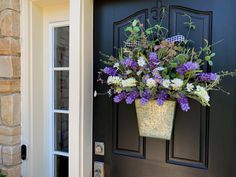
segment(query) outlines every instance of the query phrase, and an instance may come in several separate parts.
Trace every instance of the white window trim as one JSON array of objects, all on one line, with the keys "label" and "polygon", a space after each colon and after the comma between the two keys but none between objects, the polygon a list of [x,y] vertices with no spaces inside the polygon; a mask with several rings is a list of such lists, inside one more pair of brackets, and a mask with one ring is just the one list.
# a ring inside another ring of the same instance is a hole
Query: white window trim
[{"label": "white window trim", "polygon": [[49,138],[50,138],[51,146],[49,147],[51,156],[49,160],[50,160],[50,173],[52,177],[56,176],[55,175],[55,167],[56,169],[55,162],[55,155],[59,155],[62,156],[69,157],[69,153],[62,152],[54,150],[55,144],[55,134],[54,136],[55,128],[55,123],[54,125],[55,118],[54,113],[70,114],[70,110],[55,110],[54,107],[54,90],[55,86],[54,84],[55,78],[54,71],[58,70],[59,71],[69,71],[71,67],[54,67],[54,57],[55,53],[54,48],[55,44],[54,41],[54,32],[55,28],[60,27],[64,27],[69,26],[69,21],[62,21],[60,22],[54,22],[49,24],[49,61],[45,67],[46,69],[48,66],[48,72],[49,84],[48,82],[49,89],[48,87],[49,95],[48,93],[49,98],[47,99],[48,103],[45,105],[49,105],[49,113],[48,117],[49,127],[51,128]]},{"label": "white window trim", "polygon": [[[92,126],[93,80],[93,0],[70,0],[70,92],[70,103],[69,140],[69,157],[70,155],[69,164],[69,177],[92,177]],[[26,144],[31,148],[32,139],[32,118],[31,114],[32,102],[32,89],[31,85],[32,81],[31,72],[32,74],[31,49],[31,42],[32,38],[31,29],[31,19],[30,14],[32,6],[31,5],[31,0],[21,0],[21,55],[21,95],[22,129],[22,144]],[[22,163],[22,176],[27,177],[34,177],[32,163],[34,161],[31,149],[29,147],[28,152],[28,159]]]}]

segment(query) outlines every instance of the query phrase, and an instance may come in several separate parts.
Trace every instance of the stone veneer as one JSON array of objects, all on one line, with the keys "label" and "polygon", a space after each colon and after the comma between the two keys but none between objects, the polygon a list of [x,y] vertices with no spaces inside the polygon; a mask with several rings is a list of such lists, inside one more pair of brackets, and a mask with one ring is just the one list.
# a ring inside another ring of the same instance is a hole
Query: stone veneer
[{"label": "stone veneer", "polygon": [[20,99],[20,0],[0,0],[0,168],[4,174],[8,177],[21,177],[21,167],[20,148],[21,136]]}]

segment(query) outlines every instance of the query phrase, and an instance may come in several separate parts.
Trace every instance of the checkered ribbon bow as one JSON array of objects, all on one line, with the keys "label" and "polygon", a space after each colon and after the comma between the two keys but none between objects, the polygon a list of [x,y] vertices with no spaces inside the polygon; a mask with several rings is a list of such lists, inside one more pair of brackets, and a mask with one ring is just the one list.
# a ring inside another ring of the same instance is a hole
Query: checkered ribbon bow
[{"label": "checkered ribbon bow", "polygon": [[182,35],[176,35],[172,37],[166,39],[167,42],[172,43],[177,42],[181,42],[185,40],[185,37]]}]

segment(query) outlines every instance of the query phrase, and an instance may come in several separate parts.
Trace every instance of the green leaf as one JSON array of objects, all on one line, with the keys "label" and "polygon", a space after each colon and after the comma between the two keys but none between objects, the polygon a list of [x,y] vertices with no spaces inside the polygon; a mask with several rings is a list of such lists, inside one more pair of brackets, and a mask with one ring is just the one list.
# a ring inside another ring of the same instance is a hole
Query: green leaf
[{"label": "green leaf", "polygon": [[171,73],[171,77],[174,78],[176,78],[176,73]]},{"label": "green leaf", "polygon": [[167,75],[168,71],[168,69],[166,68],[162,71],[162,75],[165,76]]},{"label": "green leaf", "polygon": [[172,68],[175,68],[179,65],[176,63],[170,63],[170,64]]},{"label": "green leaf", "polygon": [[211,57],[209,56],[205,56],[205,60],[208,61],[212,60],[211,59]]},{"label": "green leaf", "polygon": [[130,31],[131,32],[132,31],[132,27],[128,26],[130,27],[125,28],[125,31]]},{"label": "green leaf", "polygon": [[135,27],[132,29],[136,32],[139,32],[140,30],[140,28],[136,26],[137,27]]},{"label": "green leaf", "polygon": [[150,28],[145,31],[146,33],[146,34],[150,35],[152,31]]},{"label": "green leaf", "polygon": [[213,53],[209,56],[213,57],[217,54]]},{"label": "green leaf", "polygon": [[206,44],[204,45],[208,46],[209,44],[208,40],[206,39],[204,39],[204,40]]},{"label": "green leaf", "polygon": [[138,23],[139,21],[135,19],[132,23],[132,26],[135,27]]},{"label": "green leaf", "polygon": [[207,62],[209,63],[208,64],[211,66],[213,66],[213,62],[211,60]]},{"label": "green leaf", "polygon": [[186,59],[186,56],[184,54],[180,54],[176,56],[176,57],[180,64],[181,62],[181,64],[185,63]]},{"label": "green leaf", "polygon": [[197,59],[197,63],[201,63],[202,61],[202,59]]}]

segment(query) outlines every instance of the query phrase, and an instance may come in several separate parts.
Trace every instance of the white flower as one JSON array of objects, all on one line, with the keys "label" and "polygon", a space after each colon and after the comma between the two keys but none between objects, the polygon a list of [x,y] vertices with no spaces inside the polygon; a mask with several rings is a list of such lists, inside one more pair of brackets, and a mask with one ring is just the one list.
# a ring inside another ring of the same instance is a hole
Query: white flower
[{"label": "white flower", "polygon": [[195,86],[191,83],[187,83],[186,87],[188,92],[189,92],[193,91],[194,87]]},{"label": "white flower", "polygon": [[135,87],[136,86],[136,82],[137,82],[135,78],[129,78],[122,81],[122,87]]},{"label": "white flower", "polygon": [[116,93],[121,93],[122,92],[122,88],[121,87],[117,87],[115,90]]},{"label": "white flower", "polygon": [[107,93],[109,96],[112,96],[112,90],[110,88]]},{"label": "white flower", "polygon": [[164,79],[162,84],[165,88],[169,88],[170,84],[170,80],[168,79]]},{"label": "white flower", "polygon": [[131,70],[127,70],[127,71],[125,72],[127,76],[128,75],[133,72]]},{"label": "white flower", "polygon": [[210,97],[208,93],[205,88],[200,86],[196,86],[196,91],[193,93],[195,94],[202,100],[204,104],[209,105],[209,103],[208,103],[210,99]]},{"label": "white flower", "polygon": [[115,63],[113,67],[115,68],[119,68],[120,64],[119,63]]},{"label": "white flower", "polygon": [[150,78],[148,80],[147,78],[146,85],[150,88],[152,88],[156,86],[156,81],[154,79]]},{"label": "white flower", "polygon": [[174,90],[179,90],[183,85],[183,80],[179,79],[180,78],[176,78],[171,81],[172,82],[171,85],[173,89]]},{"label": "white flower", "polygon": [[94,97],[97,97],[98,94],[96,90],[94,92]]},{"label": "white flower", "polygon": [[116,76],[109,76],[107,80],[107,84],[110,85],[112,84],[120,86],[122,82],[122,79],[120,77]]},{"label": "white flower", "polygon": [[146,65],[146,62],[144,58],[143,57],[139,57],[138,61],[138,65],[142,67]]},{"label": "white flower", "polygon": [[140,69],[136,74],[139,76],[142,72]]}]

